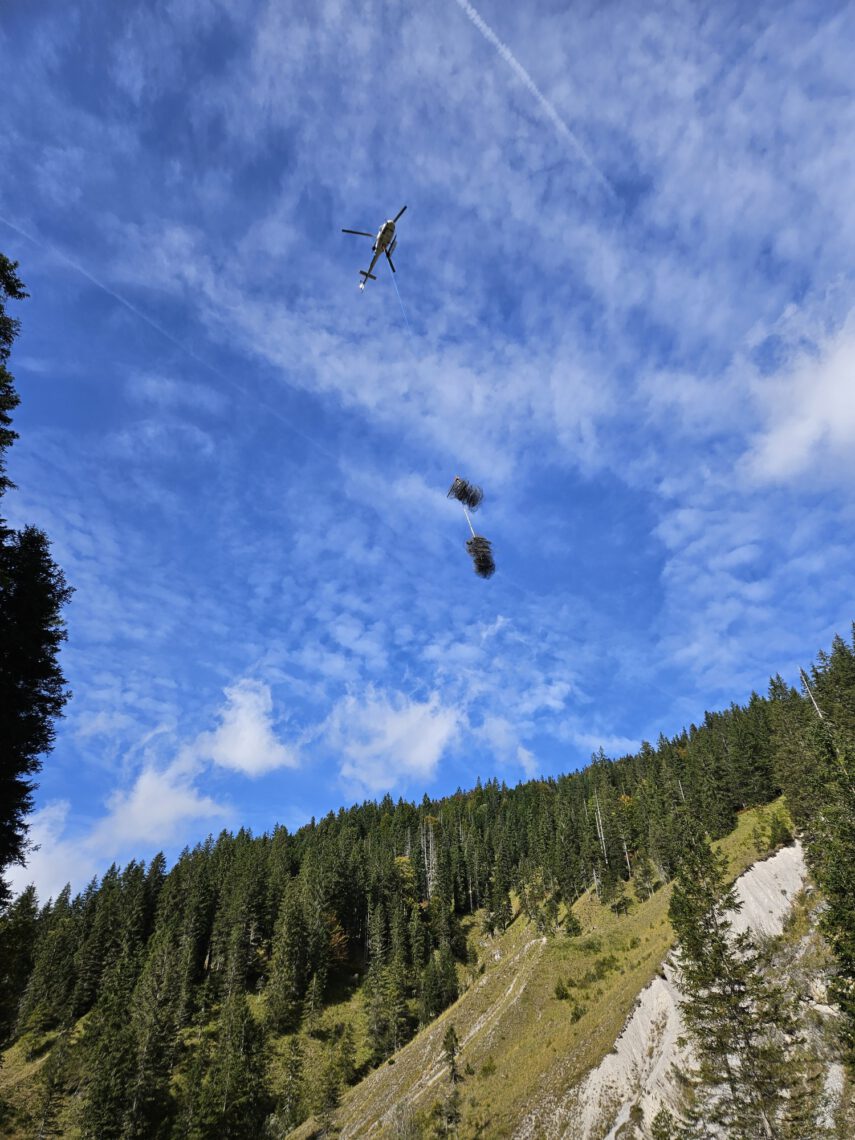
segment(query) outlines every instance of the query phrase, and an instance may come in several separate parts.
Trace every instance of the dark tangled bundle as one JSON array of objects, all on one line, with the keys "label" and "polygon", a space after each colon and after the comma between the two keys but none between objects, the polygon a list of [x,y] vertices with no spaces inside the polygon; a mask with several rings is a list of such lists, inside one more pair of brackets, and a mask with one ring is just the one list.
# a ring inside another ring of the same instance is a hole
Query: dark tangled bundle
[{"label": "dark tangled bundle", "polygon": [[482,536],[476,535],[467,541],[467,550],[473,560],[475,572],[483,578],[490,578],[495,571],[495,565],[489,540]]},{"label": "dark tangled bundle", "polygon": [[483,492],[481,488],[456,475],[447,495],[448,498],[454,498],[459,501],[470,510],[475,510],[483,500]]}]

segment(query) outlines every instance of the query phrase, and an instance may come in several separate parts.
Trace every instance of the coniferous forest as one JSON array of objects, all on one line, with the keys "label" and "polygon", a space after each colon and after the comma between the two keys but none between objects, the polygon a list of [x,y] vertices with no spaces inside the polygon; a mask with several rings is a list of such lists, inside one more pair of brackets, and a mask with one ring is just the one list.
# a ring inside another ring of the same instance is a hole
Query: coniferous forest
[{"label": "coniferous forest", "polygon": [[713,839],[728,833],[742,807],[769,802],[783,793],[808,846],[812,868],[829,901],[824,923],[839,966],[835,995],[848,1019],[850,1044],[855,1023],[855,916],[849,873],[855,862],[855,802],[850,774],[855,733],[855,644],[838,637],[810,671],[813,702],[775,677],[767,695],[705,716],[701,724],[614,761],[599,753],[581,773],[509,787],[494,781],[434,802],[365,802],[290,832],[283,827],[263,836],[224,832],[185,852],[169,870],[162,856],[111,869],[76,897],[67,889],[43,906],[26,890],[2,917],[4,1043],[25,1036],[32,1050],[50,1050],[43,1093],[45,1121],[70,1080],[78,1083],[82,1135],[94,1137],[207,1137],[259,1135],[269,1117],[286,1130],[311,1110],[320,1118],[348,1083],[365,1074],[354,1065],[358,1045],[346,1032],[330,1051],[328,1071],[303,1088],[299,1037],[293,1036],[286,1083],[274,1089],[265,1078],[270,1041],[301,1028],[309,1034],[328,997],[353,984],[364,989],[370,1065],[379,1064],[458,996],[458,970],[468,951],[460,920],[478,911],[485,930],[503,930],[518,908],[545,934],[574,934],[566,905],[589,888],[614,901],[630,876],[641,891],[673,878],[699,828]]},{"label": "coniferous forest", "polygon": [[[311,1114],[322,1133],[331,1131],[342,1092],[388,1058],[457,998],[471,948],[465,928],[473,915],[486,935],[502,933],[519,914],[546,938],[573,938],[581,932],[571,904],[588,891],[619,912],[630,880],[639,899],[677,878],[671,917],[701,994],[708,994],[715,961],[739,972],[724,943],[703,943],[691,959],[692,939],[729,901],[722,871],[704,845],[731,832],[741,810],[784,797],[826,904],[821,922],[836,963],[833,987],[851,1063],[855,1048],[855,628],[849,641],[839,635],[810,668],[801,692],[775,676],[766,693],[705,716],[678,735],[614,760],[599,752],[583,771],[508,787],[494,779],[440,800],[363,802],[291,832],[283,826],[263,835],[225,832],[183,852],[171,868],[163,856],[110,869],[80,892],[40,901],[32,888],[0,903],[0,1047],[19,1045],[28,1059],[40,1058],[38,1093],[24,1122],[1,1104],[8,1135],[52,1136],[71,1097],[77,1134],[94,1139],[282,1136]],[[70,593],[40,531],[3,529],[0,598],[6,637],[0,677],[4,694],[2,866],[22,857],[33,780],[67,695],[56,656],[64,633],[60,612]],[[0,452],[13,441],[9,415],[17,400],[4,364],[17,326],[3,315],[0,346]],[[363,1036],[346,1023],[334,1034],[320,1024],[328,1003],[358,991],[364,1000]],[[5,296],[24,296],[14,264],[2,259]],[[305,1042],[320,1038],[325,1062],[306,1071]],[[443,1044],[455,1074],[458,1041],[450,1026]],[[774,815],[772,845],[790,839],[784,819]],[[771,1128],[756,1098],[749,1107]]]}]

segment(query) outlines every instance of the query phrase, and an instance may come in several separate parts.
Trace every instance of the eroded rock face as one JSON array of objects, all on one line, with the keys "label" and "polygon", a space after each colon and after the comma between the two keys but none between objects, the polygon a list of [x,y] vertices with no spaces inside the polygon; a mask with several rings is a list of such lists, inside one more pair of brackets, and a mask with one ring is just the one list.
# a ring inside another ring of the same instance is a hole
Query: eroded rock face
[{"label": "eroded rock face", "polygon": [[[672,1107],[679,1101],[672,1067],[684,1069],[693,1062],[687,1047],[679,1043],[684,1029],[679,1007],[680,995],[672,966],[666,962],[662,972],[642,992],[611,1053],[559,1102],[554,1102],[543,1112],[529,1115],[514,1135],[520,1138],[534,1136],[570,1140],[612,1140],[631,1117],[649,1124],[661,1106]],[[735,887],[743,909],[730,915],[735,933],[746,931],[765,937],[780,934],[786,917],[805,881],[806,869],[802,847],[797,843],[754,865],[739,878]],[[644,1123],[638,1124],[642,1134],[647,1135]]]}]

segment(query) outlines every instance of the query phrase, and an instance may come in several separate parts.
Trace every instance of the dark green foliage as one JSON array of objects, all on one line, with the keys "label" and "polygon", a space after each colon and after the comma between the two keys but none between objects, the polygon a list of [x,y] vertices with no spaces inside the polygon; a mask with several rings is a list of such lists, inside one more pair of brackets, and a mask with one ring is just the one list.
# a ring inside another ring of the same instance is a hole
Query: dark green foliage
[{"label": "dark green foliage", "polygon": [[457,1136],[462,1114],[460,1089],[455,1084],[445,1098],[435,1103],[431,1113],[433,1128],[433,1135],[439,1137]]},{"label": "dark green foliage", "polygon": [[420,1019],[423,1024],[427,1024],[456,999],[459,991],[454,961],[449,950],[444,948],[435,953],[426,966],[422,976],[420,1008]]},{"label": "dark green foliage", "polygon": [[452,1084],[456,1084],[460,1078],[457,1063],[457,1059],[460,1047],[456,1031],[453,1023],[449,1023],[443,1038],[442,1046],[444,1059],[449,1068],[449,1079]]},{"label": "dark green foliage", "polygon": [[134,1069],[127,1095],[128,1105],[125,1137],[144,1140],[166,1135],[171,1113],[170,1080],[175,1059],[179,989],[179,959],[171,932],[164,926],[151,939],[145,963],[133,993],[131,1011],[132,1028],[135,1044]]},{"label": "dark green foliage", "polygon": [[5,452],[18,436],[11,428],[11,414],[21,401],[14,387],[13,378],[6,367],[14,341],[19,331],[20,323],[6,312],[5,302],[10,299],[22,300],[29,296],[16,272],[18,265],[0,253],[0,498],[10,485],[5,473],[6,469]]},{"label": "dark green foliage", "polygon": [[831,991],[845,1016],[850,1065],[855,1065],[855,893],[852,889],[852,869],[855,865],[855,625],[851,645],[839,635],[833,639],[831,654],[821,653],[806,682],[810,687],[805,700],[776,677],[770,685],[770,702],[779,776],[785,791],[790,812],[802,832],[809,864],[828,901],[822,924],[839,966]]},{"label": "dark green foliage", "polygon": [[6,301],[24,299],[27,295],[16,271],[17,265],[0,253],[0,632],[0,842],[0,909],[8,896],[2,876],[9,864],[23,862],[26,851],[27,815],[32,809],[33,778],[40,769],[42,756],[52,748],[55,724],[69,696],[58,662],[59,648],[66,635],[61,612],[71,594],[61,571],[51,558],[46,534],[32,526],[13,532],[2,518],[2,496],[11,484],[6,475],[6,450],[17,437],[11,426],[11,414],[20,401],[6,365],[20,324],[6,312]]},{"label": "dark green foliage", "polygon": [[682,1140],[682,1131],[671,1112],[663,1106],[658,1111],[651,1124],[651,1140]]},{"label": "dark green foliage", "polygon": [[810,754],[825,785],[825,802],[810,818],[805,830],[809,862],[826,898],[827,906],[822,918],[822,927],[834,953],[838,969],[830,988],[846,1019],[844,1034],[848,1046],[850,1063],[855,1065],[855,892],[853,888],[853,869],[855,865],[855,738],[845,729],[820,722],[815,725],[809,742]]},{"label": "dark green foliage", "polygon": [[564,932],[567,937],[576,937],[582,933],[582,927],[577,915],[569,908],[563,922],[563,928]]},{"label": "dark green foliage", "polygon": [[318,1135],[326,1138],[336,1133],[335,1114],[341,1100],[341,1084],[339,1064],[334,1050],[329,1049],[324,1063],[321,1069],[316,1086],[313,1091],[312,1108],[319,1126]]},{"label": "dark green foliage", "polygon": [[[599,752],[583,772],[508,788],[495,779],[440,801],[363,803],[290,833],[283,827],[266,836],[225,833],[183,853],[168,873],[162,858],[112,869],[73,900],[67,890],[38,913],[32,892],[0,917],[0,982],[7,1035],[25,1032],[35,1056],[48,1049],[56,1031],[86,1014],[85,1033],[74,1047],[89,1133],[119,1128],[128,1136],[211,1136],[251,1125],[277,1136],[357,1077],[356,1054],[379,1065],[458,997],[458,965],[467,960],[461,918],[481,909],[487,931],[500,932],[514,919],[511,898],[519,899],[519,920],[550,936],[561,917],[570,946],[600,957],[588,970],[562,981],[568,1017],[584,1017],[583,986],[598,984],[615,966],[596,938],[583,938],[571,904],[595,883],[604,901],[620,910],[629,898],[644,899],[704,850],[702,835],[726,831],[742,804],[775,797],[783,785],[829,902],[825,922],[840,965],[835,994],[853,1018],[854,926],[848,870],[855,862],[851,797],[852,751],[843,727],[819,720],[806,699],[776,679],[767,698],[706,716],[700,726],[612,762]],[[329,1056],[326,1093],[319,1100],[317,1071],[306,1090],[299,1037],[288,1043],[286,1084],[267,1093],[264,1042],[257,1018],[268,1032],[312,1034]],[[838,643],[812,680],[818,699],[845,722],[852,651]],[[331,1028],[324,1006],[361,986],[365,1002],[368,1040],[356,1040],[350,1027]],[[675,891],[675,905],[701,914],[718,896],[715,869],[697,866],[689,895]],[[763,847],[787,841],[787,818],[775,811],[762,827]],[[711,953],[717,944],[703,932],[698,941]],[[245,996],[260,995],[251,1016]]]},{"label": "dark green foliage", "polygon": [[28,887],[15,901],[0,919],[0,1050],[9,1042],[17,1022],[20,1003],[32,969],[39,922],[38,905],[34,888]]},{"label": "dark green foliage", "polygon": [[294,1129],[306,1118],[305,1095],[303,1076],[303,1054],[299,1039],[295,1035],[289,1041],[285,1067],[283,1084],[279,1094],[276,1112],[276,1123],[283,1136]]},{"label": "dark green foliage", "polygon": [[66,886],[53,904],[49,902],[40,915],[34,952],[33,968],[21,1001],[19,1030],[40,1032],[72,1022],[72,997],[76,983],[75,964],[76,952],[80,937],[80,899],[73,906],[70,900],[70,887]]},{"label": "dark green foliage", "polygon": [[302,1006],[305,995],[308,966],[307,937],[298,880],[292,880],[286,889],[277,923],[267,986],[267,1014],[270,1026],[276,1033],[289,1032],[297,1028],[301,1016]]},{"label": "dark green foliage", "polygon": [[0,519],[0,642],[0,805],[0,871],[24,858],[27,828],[25,818],[32,809],[33,778],[41,766],[41,756],[52,748],[55,732],[54,723],[69,697],[58,661],[59,648],[66,635],[61,613],[71,594],[62,573],[51,558],[46,534],[31,526],[17,533],[4,528]]},{"label": "dark green foliage", "polygon": [[136,1042],[129,1013],[138,970],[139,949],[126,944],[112,959],[105,973],[103,991],[86,1027],[83,1044],[89,1081],[85,1096],[80,1132],[86,1140],[119,1140],[126,1135],[125,1120],[131,1105],[129,1094],[132,1087],[136,1068]]},{"label": "dark green foliage", "polygon": [[686,851],[675,882],[669,913],[678,941],[678,960],[683,996],[681,1009],[698,1061],[697,1069],[687,1078],[696,1095],[685,1111],[691,1126],[713,1125],[735,1140],[750,1140],[754,1137],[782,1138],[801,1134],[790,1130],[794,1107],[809,1099],[804,1073],[796,1053],[796,1024],[791,999],[783,986],[769,979],[769,972],[748,934],[733,935],[727,914],[739,908],[734,887],[727,884],[725,858],[712,850],[701,833],[687,834]]},{"label": "dark green foliage", "polygon": [[[252,1017],[244,993],[234,992],[226,997],[217,1020],[216,1042],[207,1054],[207,1063],[202,1081],[191,1094],[195,1102],[189,1116],[188,1140],[241,1140],[246,1137],[259,1135],[269,1109],[265,1087],[266,1047],[263,1031]],[[198,1080],[198,1074],[194,1072],[191,1076]]]},{"label": "dark green foliage", "polygon": [[36,1100],[33,1123],[38,1137],[45,1138],[61,1134],[58,1129],[59,1114],[63,1098],[69,1092],[67,1087],[71,1065],[70,1054],[69,1031],[62,1031],[53,1043],[50,1052],[39,1073],[39,1085]]}]

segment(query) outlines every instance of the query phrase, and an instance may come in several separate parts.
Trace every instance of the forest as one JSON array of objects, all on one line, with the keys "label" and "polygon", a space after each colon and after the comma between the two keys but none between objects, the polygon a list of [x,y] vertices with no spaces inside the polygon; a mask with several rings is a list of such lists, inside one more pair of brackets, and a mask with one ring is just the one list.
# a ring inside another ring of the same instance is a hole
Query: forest
[{"label": "forest", "polygon": [[[691,853],[698,829],[712,840],[729,833],[743,807],[771,802],[783,792],[828,902],[823,926],[838,960],[835,997],[848,1018],[849,1047],[855,1025],[855,918],[848,876],[855,859],[855,800],[850,773],[855,735],[855,629],[851,643],[838,636],[810,669],[803,694],[775,676],[766,694],[712,713],[676,736],[612,761],[600,751],[583,771],[508,787],[494,780],[440,800],[363,802],[291,832],[282,826],[265,835],[223,832],[184,852],[170,869],[162,856],[110,869],[75,897],[68,888],[43,905],[29,889],[8,907],[2,919],[2,1036],[6,1045],[23,1040],[31,1056],[44,1054],[38,1134],[48,1136],[62,1097],[75,1090],[81,1134],[88,1137],[211,1137],[285,1134],[309,1113],[330,1121],[343,1090],[382,1062],[456,998],[468,949],[460,922],[477,913],[483,931],[502,931],[518,912],[548,937],[572,938],[580,933],[569,905],[588,889],[619,910],[630,885],[639,898],[672,880]],[[324,1003],[350,986],[364,991],[366,1040],[355,1040],[352,1028],[324,1042],[326,1064],[306,1077],[302,1044],[315,1033]],[[288,1042],[276,1082],[267,1078],[271,1046]]]}]

